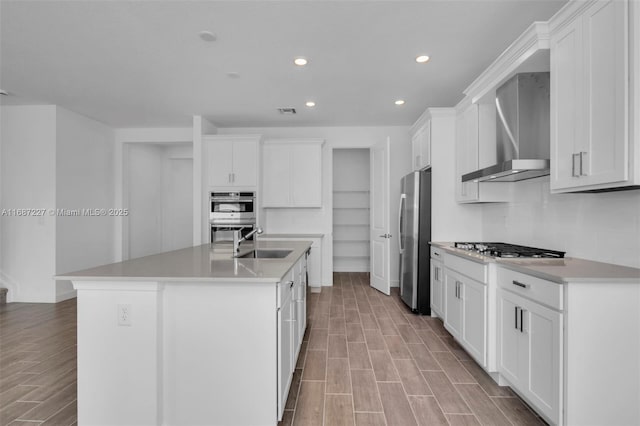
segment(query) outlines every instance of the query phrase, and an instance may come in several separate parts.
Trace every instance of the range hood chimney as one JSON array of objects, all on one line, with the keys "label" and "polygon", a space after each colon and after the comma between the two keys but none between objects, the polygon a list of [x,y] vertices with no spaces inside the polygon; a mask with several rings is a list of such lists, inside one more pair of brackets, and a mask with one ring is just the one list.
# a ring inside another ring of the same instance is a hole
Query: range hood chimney
[{"label": "range hood chimney", "polygon": [[550,174],[550,72],[545,72],[517,74],[496,90],[496,110],[497,164],[462,176],[462,181],[512,182],[544,176]]}]

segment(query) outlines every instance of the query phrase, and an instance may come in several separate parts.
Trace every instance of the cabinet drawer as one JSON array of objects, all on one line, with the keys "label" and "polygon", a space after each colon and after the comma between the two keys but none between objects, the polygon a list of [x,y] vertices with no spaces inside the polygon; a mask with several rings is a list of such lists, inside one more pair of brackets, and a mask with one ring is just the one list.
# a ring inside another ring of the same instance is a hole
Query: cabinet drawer
[{"label": "cabinet drawer", "polygon": [[446,253],[445,256],[444,263],[447,268],[455,271],[482,283],[486,283],[488,279],[487,274],[487,265],[479,263]]},{"label": "cabinet drawer", "polygon": [[431,258],[436,259],[440,261],[443,261],[444,259],[444,250],[438,247],[431,246]]},{"label": "cabinet drawer", "polygon": [[498,267],[498,285],[502,288],[558,310],[563,310],[563,285],[555,283],[541,279],[525,274],[501,267]]}]

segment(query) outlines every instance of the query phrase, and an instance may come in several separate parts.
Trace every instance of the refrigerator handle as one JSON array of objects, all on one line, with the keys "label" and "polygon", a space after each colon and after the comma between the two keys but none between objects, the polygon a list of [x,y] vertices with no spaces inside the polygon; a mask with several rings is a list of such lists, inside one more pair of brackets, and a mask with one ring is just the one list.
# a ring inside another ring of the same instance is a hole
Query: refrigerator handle
[{"label": "refrigerator handle", "polygon": [[398,237],[399,251],[401,255],[404,251],[403,244],[402,239],[403,241],[403,235],[402,231],[403,223],[403,205],[406,199],[406,194],[401,194],[400,199],[399,207],[399,211],[398,218],[399,216],[398,227]]}]

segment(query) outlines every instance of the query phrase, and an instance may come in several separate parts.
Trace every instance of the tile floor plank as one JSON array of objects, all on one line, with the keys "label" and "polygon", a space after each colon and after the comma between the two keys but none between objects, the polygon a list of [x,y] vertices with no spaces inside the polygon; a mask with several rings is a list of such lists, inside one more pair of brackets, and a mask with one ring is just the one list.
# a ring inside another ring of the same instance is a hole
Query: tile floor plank
[{"label": "tile floor plank", "polygon": [[383,412],[379,394],[374,375],[372,370],[351,370],[351,375],[353,394],[354,406],[355,412]]},{"label": "tile floor plank", "polygon": [[398,359],[393,361],[395,365],[406,393],[408,395],[434,395],[424,379],[415,363],[415,361],[411,359]]},{"label": "tile floor plank", "polygon": [[353,426],[355,422],[352,399],[352,395],[343,395],[327,394],[325,397],[325,425],[340,426]]},{"label": "tile floor plank", "polygon": [[387,426],[385,417],[383,413],[360,413],[356,412],[355,415],[356,422],[356,426]]},{"label": "tile floor plank", "polygon": [[379,382],[396,382],[400,380],[388,351],[384,350],[368,350],[376,379]]},{"label": "tile floor plank", "polygon": [[489,424],[495,426],[507,426],[512,424],[500,410],[495,410],[496,406],[490,398],[486,394],[478,384],[456,384],[455,387],[467,403],[475,415],[482,424]]},{"label": "tile floor plank", "polygon": [[297,405],[292,424],[295,426],[323,426],[324,406],[325,383],[314,381],[303,381],[301,383]]},{"label": "tile floor plank", "polygon": [[448,423],[434,396],[409,396],[408,398],[419,425],[442,426],[447,426]]},{"label": "tile floor plank", "polygon": [[394,383],[378,382],[378,387],[382,401],[384,414],[388,424],[396,426],[417,426],[417,422],[413,414],[411,407],[400,383]]},{"label": "tile floor plank", "polygon": [[346,394],[351,392],[351,382],[348,359],[344,358],[329,358],[327,361],[326,384],[326,393]]},{"label": "tile floor plank", "polygon": [[422,373],[433,392],[444,413],[457,414],[473,414],[465,401],[457,391],[453,384],[448,379],[444,372],[432,371],[423,371]]}]

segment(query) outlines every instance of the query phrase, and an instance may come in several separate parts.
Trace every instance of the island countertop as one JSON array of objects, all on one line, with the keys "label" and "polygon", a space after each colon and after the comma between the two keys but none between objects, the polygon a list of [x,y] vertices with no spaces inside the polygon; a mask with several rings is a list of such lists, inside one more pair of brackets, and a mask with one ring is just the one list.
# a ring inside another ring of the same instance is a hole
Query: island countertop
[{"label": "island countertop", "polygon": [[232,281],[273,283],[279,281],[296,262],[311,246],[312,241],[258,241],[243,243],[240,248],[240,255],[255,249],[282,250],[292,250],[285,258],[245,258],[232,256],[232,243],[206,244],[95,267],[83,270],[58,275],[54,279],[77,281],[156,281],[165,282],[170,281],[193,282],[226,282]]}]

